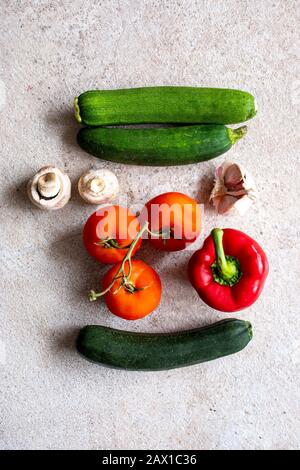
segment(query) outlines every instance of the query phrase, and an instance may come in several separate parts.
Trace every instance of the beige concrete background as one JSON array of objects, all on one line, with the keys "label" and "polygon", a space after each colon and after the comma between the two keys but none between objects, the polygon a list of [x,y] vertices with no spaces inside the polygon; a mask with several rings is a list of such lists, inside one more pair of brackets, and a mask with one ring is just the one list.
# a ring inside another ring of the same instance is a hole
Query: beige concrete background
[{"label": "beige concrete background", "polygon": [[[158,448],[171,449],[299,449],[299,376],[300,354],[299,329],[300,300],[299,239],[299,114],[300,92],[299,65],[299,2],[293,0],[117,1],[0,1],[0,51],[1,239],[1,317],[0,338],[1,410],[1,449],[72,449]],[[113,317],[102,303],[89,304],[86,291],[98,286],[104,270],[88,257],[81,244],[81,227],[93,209],[79,200],[75,186],[80,173],[93,166],[113,169],[119,177],[122,191],[120,202],[136,207],[151,196],[166,190],[181,190],[203,202],[207,199],[215,168],[226,158],[244,163],[256,178],[260,200],[244,217],[218,217],[207,208],[202,240],[215,225],[242,229],[259,241],[268,254],[271,270],[264,293],[255,305],[238,315],[253,322],[254,339],[247,349],[237,355],[206,364],[168,372],[140,373],[111,370],[84,361],[74,350],[74,338],[79,328],[91,322],[140,331],[172,331],[213,322],[224,317],[203,304],[186,280],[186,267],[191,251],[163,256],[145,246],[139,254],[159,271],[165,287],[161,307],[147,319],[131,324]],[[111,164],[95,159],[77,148],[75,141],[77,126],[72,116],[72,97],[86,89],[128,87],[157,84],[171,84],[241,88],[251,91],[257,98],[260,113],[249,124],[249,135],[225,156],[204,164],[170,168],[139,168]],[[46,213],[34,208],[26,197],[25,185],[31,175],[48,162],[65,168],[74,183],[73,198],[67,207],[57,213]]]}]

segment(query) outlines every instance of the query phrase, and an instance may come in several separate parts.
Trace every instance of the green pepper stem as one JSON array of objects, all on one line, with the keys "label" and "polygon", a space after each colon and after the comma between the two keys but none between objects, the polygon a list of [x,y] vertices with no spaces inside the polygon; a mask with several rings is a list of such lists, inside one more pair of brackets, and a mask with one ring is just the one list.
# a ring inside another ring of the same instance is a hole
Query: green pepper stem
[{"label": "green pepper stem", "polygon": [[216,256],[216,263],[219,275],[223,280],[229,282],[234,279],[236,279],[239,274],[239,265],[238,261],[231,257],[226,257],[223,246],[223,230],[219,228],[214,228],[211,233],[214,243],[215,250]]}]

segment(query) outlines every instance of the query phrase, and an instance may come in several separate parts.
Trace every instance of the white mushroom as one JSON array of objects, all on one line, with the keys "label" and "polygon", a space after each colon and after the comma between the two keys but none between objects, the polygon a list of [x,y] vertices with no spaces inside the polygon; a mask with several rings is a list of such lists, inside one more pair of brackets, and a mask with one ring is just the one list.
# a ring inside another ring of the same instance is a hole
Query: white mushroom
[{"label": "white mushroom", "polygon": [[56,210],[61,208],[69,201],[71,194],[71,183],[67,174],[61,169],[51,166],[45,166],[38,171],[28,183],[27,189],[28,191],[28,195],[33,204],[42,209],[47,210]]},{"label": "white mushroom", "polygon": [[118,180],[114,173],[109,170],[105,169],[100,169],[96,170],[90,170],[84,173],[80,178],[78,182],[78,189],[81,196],[87,203],[92,204],[101,204],[110,201],[116,197],[119,191],[119,185]]},{"label": "white mushroom", "polygon": [[241,215],[245,213],[254,201],[256,200],[257,194],[255,183],[253,177],[241,165],[231,162],[224,162],[221,166],[217,168],[215,175],[215,184],[209,199],[219,214],[223,214],[235,210]]}]

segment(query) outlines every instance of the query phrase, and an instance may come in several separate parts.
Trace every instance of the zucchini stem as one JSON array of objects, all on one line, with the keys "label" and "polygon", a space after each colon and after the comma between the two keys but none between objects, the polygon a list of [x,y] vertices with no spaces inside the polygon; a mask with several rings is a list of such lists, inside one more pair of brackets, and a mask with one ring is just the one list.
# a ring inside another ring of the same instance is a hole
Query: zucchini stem
[{"label": "zucchini stem", "polygon": [[229,138],[233,146],[239,139],[240,139],[244,137],[246,134],[248,130],[247,126],[241,126],[240,128],[234,129],[228,128],[228,132]]},{"label": "zucchini stem", "polygon": [[80,114],[80,108],[78,102],[78,97],[75,97],[74,102],[74,111],[75,117],[78,123],[81,123],[82,121]]}]

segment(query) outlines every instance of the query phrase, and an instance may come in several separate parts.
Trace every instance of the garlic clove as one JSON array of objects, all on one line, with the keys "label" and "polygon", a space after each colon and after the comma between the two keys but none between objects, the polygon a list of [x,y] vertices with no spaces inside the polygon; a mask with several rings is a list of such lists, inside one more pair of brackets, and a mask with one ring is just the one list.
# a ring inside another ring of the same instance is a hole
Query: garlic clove
[{"label": "garlic clove", "polygon": [[119,191],[119,185],[118,180],[114,173],[109,170],[105,169],[99,169],[97,170],[90,170],[84,173],[80,178],[78,182],[78,189],[81,196],[87,203],[92,204],[100,204],[105,203],[110,201],[116,197]]},{"label": "garlic clove", "polygon": [[221,197],[218,204],[218,213],[220,214],[224,214],[230,210],[237,201],[236,197],[230,195],[226,195],[222,197]]},{"label": "garlic clove", "polygon": [[224,184],[228,191],[234,191],[239,189],[243,189],[243,176],[242,171],[239,165],[235,164],[232,164],[224,170]]},{"label": "garlic clove", "polygon": [[255,183],[253,177],[241,165],[230,162],[224,162],[221,166],[217,168],[215,175],[215,182],[214,187],[210,196],[210,201],[214,206],[219,214],[224,214],[233,211],[237,211],[240,215],[244,215],[254,201],[256,200],[257,194]]},{"label": "garlic clove", "polygon": [[62,208],[69,200],[71,196],[71,183],[67,174],[61,169],[51,166],[45,166],[38,171],[28,183],[27,189],[29,198],[33,204],[42,209],[47,210],[56,210]]}]

